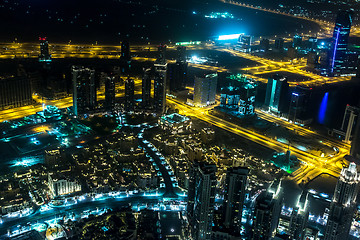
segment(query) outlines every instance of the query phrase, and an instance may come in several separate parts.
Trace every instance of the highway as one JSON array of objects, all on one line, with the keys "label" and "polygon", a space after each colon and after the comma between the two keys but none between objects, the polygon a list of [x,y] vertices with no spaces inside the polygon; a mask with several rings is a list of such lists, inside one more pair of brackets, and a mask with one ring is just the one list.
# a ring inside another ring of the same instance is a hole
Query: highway
[{"label": "highway", "polygon": [[[252,131],[218,117],[209,114],[208,109],[192,107],[175,99],[170,99],[166,99],[170,104],[174,104],[178,108],[180,113],[188,116],[195,117],[222,129],[226,130],[235,134],[278,152],[284,152],[288,149],[300,160],[304,163],[301,167],[301,169],[295,172],[292,177],[298,184],[304,181],[307,182],[313,179],[322,173],[330,174],[336,177],[340,174],[341,168],[338,162],[343,161],[344,156],[348,153],[349,147],[335,141],[325,140],[328,144],[334,145],[339,148],[339,152],[336,156],[330,157],[319,157],[306,151],[303,151],[297,148],[280,142]],[[301,129],[302,133],[311,137],[311,134],[317,134],[303,129],[299,126],[293,128]],[[280,123],[286,125],[291,123]]]}]

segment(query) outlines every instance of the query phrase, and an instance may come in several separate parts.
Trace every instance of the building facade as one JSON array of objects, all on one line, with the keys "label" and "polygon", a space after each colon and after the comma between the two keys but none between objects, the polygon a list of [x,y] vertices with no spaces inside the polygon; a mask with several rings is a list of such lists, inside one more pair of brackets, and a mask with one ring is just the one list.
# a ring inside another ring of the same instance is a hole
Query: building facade
[{"label": "building facade", "polygon": [[203,77],[195,77],[194,97],[193,102],[194,105],[199,107],[203,107],[209,105],[214,104],[216,99],[217,77],[218,79],[217,73],[213,73],[215,74],[210,74],[206,75]]},{"label": "building facade", "polygon": [[75,180],[73,180],[63,176],[58,176],[55,174],[49,174],[48,177],[48,186],[52,195],[55,197],[55,196],[71,194],[72,193],[81,191],[81,186],[79,182]]},{"label": "building facade", "polygon": [[336,185],[334,195],[331,204],[324,236],[324,240],[334,240],[343,239],[345,240],[349,238],[349,234],[356,206],[356,200],[359,188],[359,176],[356,164],[352,162],[348,168],[343,168],[339,177]]},{"label": "building facade", "polygon": [[188,217],[190,232],[192,239],[197,240],[203,240],[211,238],[212,231],[213,217],[215,198],[215,193],[217,180],[216,175],[216,165],[203,162],[195,162],[190,170],[190,174],[188,196],[187,217]]},{"label": "building facade", "polygon": [[266,91],[265,104],[269,111],[276,113],[287,112],[288,108],[287,104],[288,102],[288,95],[289,85],[286,78],[279,75],[274,75],[273,77],[268,79]]},{"label": "building facade", "polygon": [[25,77],[14,77],[10,78],[0,79],[0,109],[5,109],[19,107],[29,105],[33,103],[32,96],[30,80]]},{"label": "building facade", "polygon": [[86,113],[87,111],[92,110],[96,107],[96,101],[97,95],[96,97],[95,74],[95,70],[87,68],[80,66],[73,66],[72,69],[73,91],[73,111],[75,115]]},{"label": "building facade", "polygon": [[267,191],[261,193],[256,200],[254,212],[252,231],[252,235],[251,240],[267,240],[271,239],[275,235],[279,220],[282,204],[281,180],[275,180],[271,185]]},{"label": "building facade", "polygon": [[226,176],[225,191],[224,204],[223,221],[225,227],[233,230],[236,236],[240,234],[241,226],[241,222],[244,203],[247,183],[247,178],[249,173],[249,169],[245,167],[236,167],[227,170]]}]

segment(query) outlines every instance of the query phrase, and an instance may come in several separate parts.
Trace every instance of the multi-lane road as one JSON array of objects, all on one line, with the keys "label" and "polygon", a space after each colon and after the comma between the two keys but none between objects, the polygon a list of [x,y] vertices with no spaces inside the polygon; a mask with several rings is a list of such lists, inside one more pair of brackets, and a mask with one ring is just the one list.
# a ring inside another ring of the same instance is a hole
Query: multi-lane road
[{"label": "multi-lane road", "polygon": [[271,138],[255,132],[223,119],[210,114],[209,113],[208,109],[192,107],[175,99],[168,99],[167,101],[171,104],[175,104],[182,114],[200,119],[213,125],[238,135],[275,151],[284,152],[288,149],[300,160],[303,162],[301,168],[293,174],[293,178],[297,183],[306,182],[313,179],[319,175],[325,173],[334,176],[338,176],[341,170],[341,164],[338,163],[342,161],[344,157],[349,151],[349,146],[343,143],[328,139],[312,131],[300,126],[294,125],[263,113],[258,115],[270,121],[276,121],[283,126],[288,128],[290,127],[299,131],[309,137],[316,137],[323,140],[324,144],[329,144],[329,146],[337,147],[340,151],[334,156],[319,157],[305,150],[301,150],[295,147],[280,142]]}]

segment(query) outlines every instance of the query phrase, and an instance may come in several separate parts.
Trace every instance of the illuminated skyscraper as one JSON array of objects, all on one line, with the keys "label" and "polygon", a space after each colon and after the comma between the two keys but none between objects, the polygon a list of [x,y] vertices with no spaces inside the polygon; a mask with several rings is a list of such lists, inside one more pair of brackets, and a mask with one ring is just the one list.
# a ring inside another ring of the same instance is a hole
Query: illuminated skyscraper
[{"label": "illuminated skyscraper", "polygon": [[41,37],[39,38],[40,44],[40,49],[39,62],[51,62],[51,56],[49,52],[49,47],[48,42],[46,37]]},{"label": "illuminated skyscraper", "polygon": [[225,190],[224,204],[223,215],[224,226],[232,230],[236,235],[240,234],[241,226],[241,222],[244,202],[245,198],[245,194],[247,182],[247,177],[249,173],[249,169],[245,167],[236,167],[228,169],[226,177]]},{"label": "illuminated skyscraper", "polygon": [[167,69],[167,65],[166,63],[164,64],[154,64],[154,70],[155,68],[154,75],[154,108],[157,113],[162,114],[165,112],[166,102],[166,83]]},{"label": "illuminated skyscraper", "polygon": [[335,75],[341,75],[346,68],[347,49],[348,41],[352,23],[352,19],[351,12],[347,11],[340,11],[337,16],[332,40],[332,46],[330,54],[331,59],[330,62],[330,74]]},{"label": "illuminated skyscraper", "polygon": [[286,78],[279,75],[274,75],[273,77],[268,79],[266,93],[265,102],[265,106],[269,108],[269,110],[276,113],[285,112],[289,109],[287,105],[288,101],[288,93],[289,85]]},{"label": "illuminated skyscraper", "polygon": [[94,109],[96,105],[96,97],[95,74],[95,70],[90,69],[82,66],[73,66],[72,69],[73,91],[73,110],[75,115],[86,113],[86,111]]},{"label": "illuminated skyscraper", "polygon": [[114,76],[110,76],[105,79],[105,106],[106,110],[111,111],[113,111],[115,104],[115,78]]},{"label": "illuminated skyscraper", "polygon": [[305,239],[306,227],[308,222],[309,212],[308,192],[303,192],[299,197],[299,198],[295,207],[291,215],[290,220],[289,231],[292,238],[290,239],[297,240],[303,240]]},{"label": "illuminated skyscraper", "polygon": [[256,200],[254,212],[252,234],[251,240],[269,240],[275,235],[279,220],[282,204],[281,180],[275,180],[271,185],[267,191],[261,193]]},{"label": "illuminated skyscraper", "polygon": [[145,69],[144,72],[142,80],[142,104],[143,108],[147,109],[148,108],[151,106],[151,84],[153,73],[153,69],[151,68],[147,68],[149,69]]},{"label": "illuminated skyscraper", "polygon": [[190,232],[193,240],[203,240],[211,238],[211,233],[213,221],[213,215],[215,199],[215,193],[217,181],[216,172],[216,165],[203,162],[195,162],[190,170],[189,176],[190,176],[189,182],[188,197],[187,215],[189,222]]},{"label": "illuminated skyscraper", "polygon": [[134,95],[134,90],[135,86],[134,83],[134,79],[133,79],[129,77],[125,80],[125,100],[124,107],[125,111],[129,112],[134,110],[134,100],[135,102]]},{"label": "illuminated skyscraper", "polygon": [[358,193],[359,183],[359,174],[357,173],[357,169],[356,164],[352,162],[348,168],[343,168],[340,175],[335,189],[334,194],[332,201],[330,205],[330,209],[327,223],[324,236],[324,240],[331,240],[348,239],[351,226],[356,205],[356,198]]},{"label": "illuminated skyscraper", "polygon": [[205,106],[216,103],[215,102],[217,84],[217,80],[218,76],[217,73],[213,73],[215,74],[210,74],[206,75],[203,77],[195,77],[194,97],[193,102],[195,106]]}]

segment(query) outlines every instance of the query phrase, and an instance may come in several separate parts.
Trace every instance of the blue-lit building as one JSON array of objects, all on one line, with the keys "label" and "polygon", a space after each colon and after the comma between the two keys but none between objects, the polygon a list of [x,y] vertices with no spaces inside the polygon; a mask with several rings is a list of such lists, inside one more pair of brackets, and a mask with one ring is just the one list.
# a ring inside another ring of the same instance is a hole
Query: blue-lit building
[{"label": "blue-lit building", "polygon": [[246,116],[253,115],[255,112],[255,108],[254,106],[257,87],[257,84],[250,79],[240,74],[230,75],[227,79],[227,84],[221,88],[221,92],[220,105],[221,108],[236,112],[241,115]]},{"label": "blue-lit building", "polygon": [[274,75],[274,76],[268,79],[266,93],[265,102],[265,106],[271,111],[275,113],[283,113],[287,111],[288,109],[288,95],[289,85],[286,78],[279,75]]},{"label": "blue-lit building", "polygon": [[240,34],[239,38],[238,39],[237,46],[236,44],[235,50],[237,50],[241,52],[245,52],[247,53],[251,52],[252,40],[253,40],[252,36],[248,35]]},{"label": "blue-lit building", "polygon": [[347,64],[347,50],[348,40],[351,28],[352,22],[352,13],[349,11],[340,11],[337,16],[334,30],[332,40],[332,46],[330,50],[330,70],[329,74],[336,76],[344,74],[346,72]]}]

